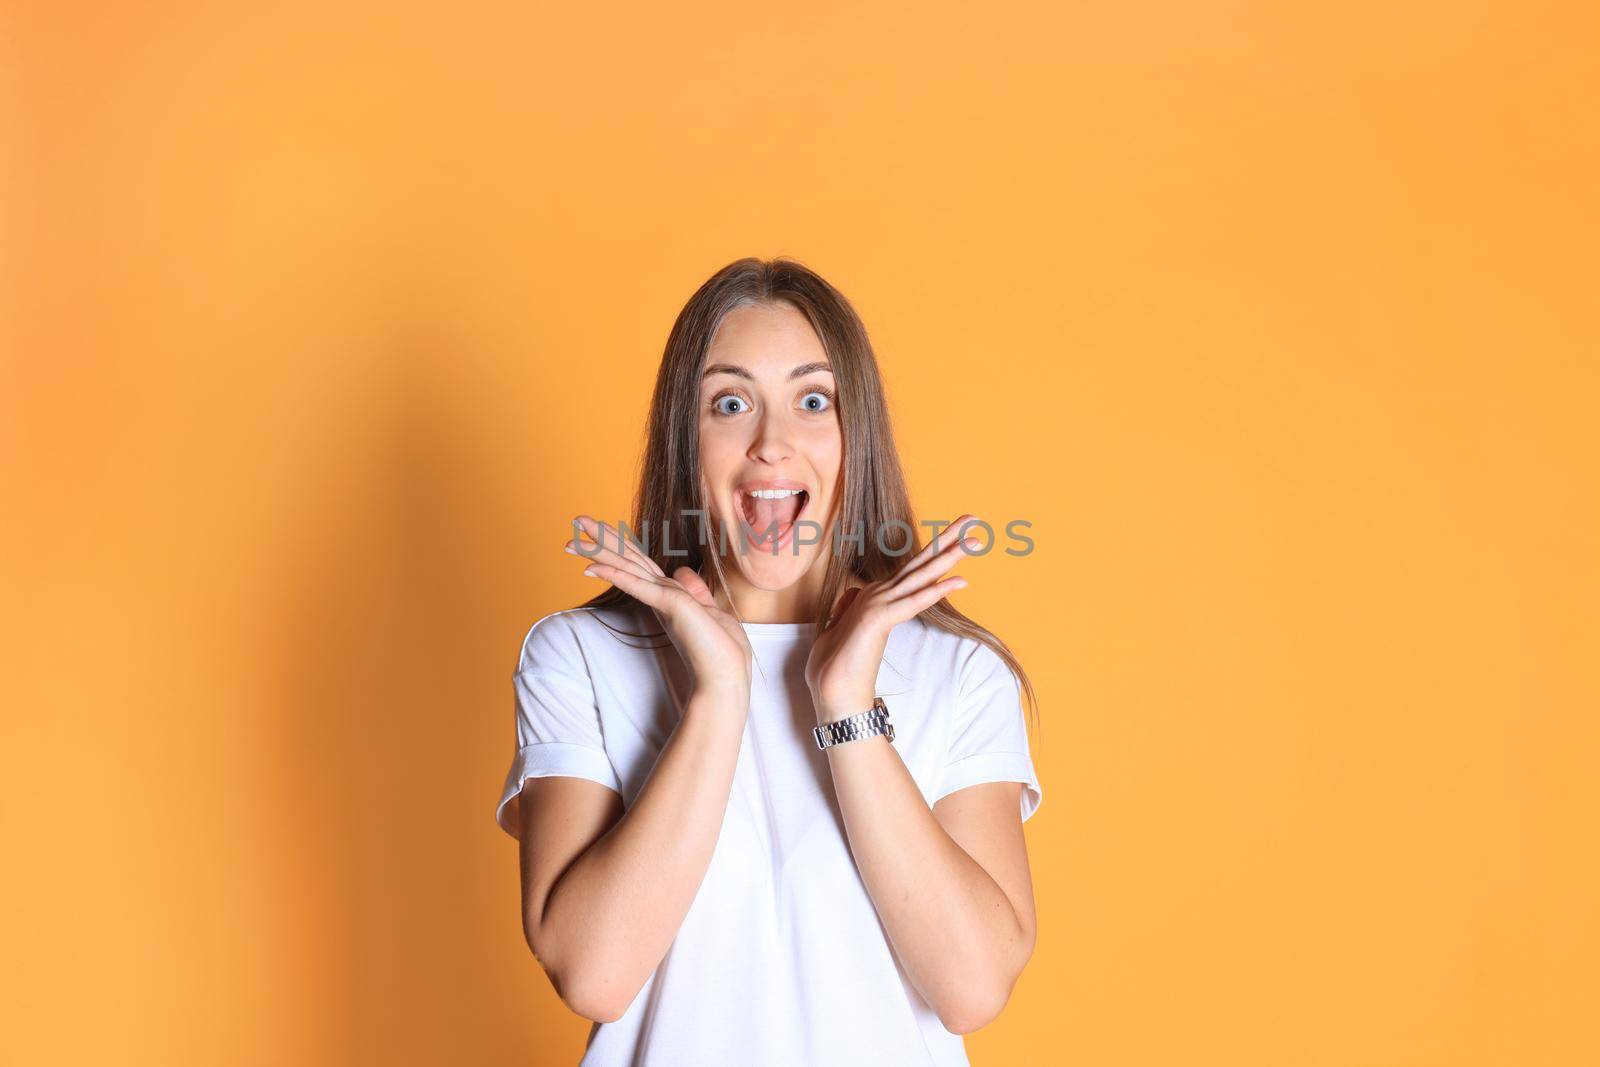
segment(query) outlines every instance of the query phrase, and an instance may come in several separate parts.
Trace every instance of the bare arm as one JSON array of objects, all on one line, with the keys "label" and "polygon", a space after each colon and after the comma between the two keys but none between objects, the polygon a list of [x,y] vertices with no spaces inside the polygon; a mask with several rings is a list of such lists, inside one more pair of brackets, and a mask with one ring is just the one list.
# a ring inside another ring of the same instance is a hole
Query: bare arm
[{"label": "bare arm", "polygon": [[[898,751],[884,735],[828,747],[828,761],[854,859],[895,950],[914,985],[951,1032],[969,1033],[998,1016],[1035,945],[1035,915],[1017,782],[988,782],[960,788],[930,808]],[[890,630],[967,583],[962,577],[940,579],[967,551],[981,547],[981,541],[961,537],[970,513],[952,524],[957,533],[942,550],[937,537],[889,579],[849,588],[832,608],[830,622],[812,648],[806,671],[819,722],[837,721],[872,705],[876,678]]]},{"label": "bare arm", "polygon": [[528,942],[564,1002],[579,1015],[604,1023],[620,1018],[668,950],[705,876],[723,821],[748,707],[748,690],[735,685],[722,689],[696,689],[634,803],[624,814],[619,794],[597,783],[570,777],[530,778],[520,793],[521,860],[524,932]]},{"label": "bare arm", "polygon": [[668,738],[632,805],[624,814],[620,798],[600,784],[551,776],[524,782],[520,804],[523,922],[526,939],[566,1004],[581,1016],[605,1023],[620,1018],[668,951],[703,881],[722,826],[749,707],[751,649],[740,622],[718,606],[705,582],[689,567],[679,567],[670,578],[638,545],[607,525],[582,514],[573,520],[594,543],[592,549],[576,536],[563,547],[588,562],[584,573],[611,583],[651,609],[688,665],[694,684],[679,722]]},{"label": "bare arm", "polygon": [[966,1033],[988,1024],[1001,1012],[1035,945],[1035,915],[1030,873],[1019,811],[1019,783],[993,782],[964,788],[938,801],[931,810],[899,755],[885,736],[829,747],[828,758],[852,853],[892,944],[913,983],[950,1032]]}]

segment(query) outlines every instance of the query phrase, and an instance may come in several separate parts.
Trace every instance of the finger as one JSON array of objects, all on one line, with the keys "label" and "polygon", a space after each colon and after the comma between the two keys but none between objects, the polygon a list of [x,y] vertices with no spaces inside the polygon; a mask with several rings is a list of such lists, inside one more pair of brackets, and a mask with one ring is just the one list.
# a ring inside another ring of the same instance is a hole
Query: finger
[{"label": "finger", "polygon": [[585,569],[584,574],[607,581],[648,606],[664,613],[670,610],[673,590],[668,586],[612,564],[594,561]]},{"label": "finger", "polygon": [[625,538],[608,524],[598,522],[587,515],[579,515],[574,520],[574,524],[590,536],[594,545],[586,545],[575,536],[568,544],[576,554],[613,563],[625,560],[644,576],[666,577],[661,569],[638,548],[637,544]]},{"label": "finger", "polygon": [[664,571],[645,553],[640,545],[630,537],[624,537],[618,528],[614,528],[609,524],[600,522],[587,515],[579,515],[573,519],[574,524],[582,529],[594,541],[598,544],[611,547],[620,554],[631,559],[642,567],[645,572],[665,577]]},{"label": "finger", "polygon": [[901,578],[919,567],[938,553],[946,550],[957,540],[964,524],[975,520],[976,516],[969,513],[963,515],[937,534],[920,550],[903,564],[898,572],[891,580],[891,584],[898,582]]},{"label": "finger", "polygon": [[938,553],[897,579],[888,591],[892,600],[922,589],[957,565],[971,552],[982,546],[982,541],[974,537],[959,538],[953,537]]},{"label": "finger", "polygon": [[645,579],[655,580],[657,576],[632,559],[624,556],[602,544],[580,551],[575,539],[565,547],[575,555],[581,555],[590,562],[599,562],[625,569]]},{"label": "finger", "polygon": [[968,585],[967,579],[960,576],[953,576],[890,603],[889,610],[896,623],[906,621],[930,607],[949,594]]},{"label": "finger", "polygon": [[581,515],[575,520],[595,542],[604,546],[612,546],[614,551],[638,564],[644,572],[665,578],[665,573],[646,553],[635,539],[623,535],[619,526],[615,527],[610,524],[599,522],[586,515]]}]

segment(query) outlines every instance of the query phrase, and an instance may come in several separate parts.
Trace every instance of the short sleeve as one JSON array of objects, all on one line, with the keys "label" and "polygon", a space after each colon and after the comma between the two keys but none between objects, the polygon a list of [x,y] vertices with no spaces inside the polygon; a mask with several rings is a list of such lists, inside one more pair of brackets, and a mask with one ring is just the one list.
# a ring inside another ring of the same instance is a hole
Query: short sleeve
[{"label": "short sleeve", "polygon": [[934,802],[962,788],[986,782],[1011,781],[1023,783],[1019,814],[1024,823],[1042,803],[1042,792],[1030,753],[1018,679],[995,649],[975,639],[965,638],[961,644],[955,714],[950,741]]},{"label": "short sleeve", "polygon": [[520,839],[519,803],[523,782],[533,777],[560,776],[584,778],[621,792],[621,782],[605,750],[592,681],[569,612],[556,612],[537,621],[525,636],[514,678],[517,748],[496,809],[496,823],[509,835]]}]

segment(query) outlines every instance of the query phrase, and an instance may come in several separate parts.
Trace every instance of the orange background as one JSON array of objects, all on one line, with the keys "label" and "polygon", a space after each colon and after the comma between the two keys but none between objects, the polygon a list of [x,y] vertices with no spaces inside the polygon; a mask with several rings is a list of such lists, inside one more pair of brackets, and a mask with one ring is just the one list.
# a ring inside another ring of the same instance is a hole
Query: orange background
[{"label": "orange background", "polygon": [[598,588],[560,548],[572,513],[625,514],[655,365],[675,313],[706,275],[742,254],[798,256],[854,299],[877,344],[920,514],[1032,519],[1036,553],[972,561],[958,603],[1013,643],[1040,687],[1043,808],[1027,827],[1042,918],[1038,950],[1001,1020],[967,1039],[975,1064],[1447,1065],[1596,1063],[1597,934],[1596,484],[1597,15],[1587,3],[739,5],[281,3],[11,3],[0,18],[0,553],[4,594],[0,1061],[19,1064],[573,1064],[588,1026],[561,1006],[520,937],[515,846],[491,818],[513,747],[511,673],[526,626]]}]

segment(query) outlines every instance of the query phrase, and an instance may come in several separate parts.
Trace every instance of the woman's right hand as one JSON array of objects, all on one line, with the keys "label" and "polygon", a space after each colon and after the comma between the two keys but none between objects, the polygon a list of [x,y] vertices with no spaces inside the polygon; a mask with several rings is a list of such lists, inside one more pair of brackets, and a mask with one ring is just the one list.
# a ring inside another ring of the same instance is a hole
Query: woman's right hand
[{"label": "woman's right hand", "polygon": [[594,543],[585,544],[575,537],[564,545],[566,551],[589,561],[585,573],[607,581],[652,609],[689,668],[697,690],[725,689],[748,700],[752,649],[741,623],[717,603],[703,579],[689,566],[678,567],[670,577],[631,540],[625,541],[617,530],[584,514],[573,520]]}]

